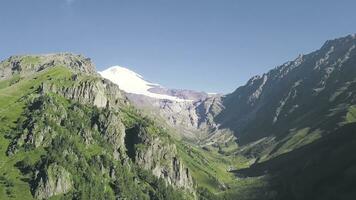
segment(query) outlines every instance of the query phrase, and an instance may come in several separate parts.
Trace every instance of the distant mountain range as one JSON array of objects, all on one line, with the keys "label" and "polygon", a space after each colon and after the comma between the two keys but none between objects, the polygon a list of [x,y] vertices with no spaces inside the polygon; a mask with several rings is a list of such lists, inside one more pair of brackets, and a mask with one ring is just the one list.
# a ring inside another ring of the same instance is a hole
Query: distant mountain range
[{"label": "distant mountain range", "polygon": [[113,66],[101,72],[99,72],[104,78],[108,79],[116,84],[120,86],[120,88],[127,93],[131,94],[140,95],[157,99],[174,101],[178,102],[189,101],[194,101],[204,99],[210,95],[210,96],[215,94],[210,94],[203,92],[199,92],[191,90],[181,89],[169,89],[164,87],[159,84],[150,82],[145,80],[143,76],[127,68],[122,67],[118,66]]},{"label": "distant mountain range", "polygon": [[135,104],[135,106],[165,119],[170,125],[179,130],[179,135],[191,139],[200,139],[207,136],[207,129],[213,128],[203,120],[207,117],[205,114],[207,108],[205,104],[208,98],[210,99],[219,96],[218,94],[210,94],[203,92],[199,92],[191,90],[181,89],[168,89],[156,83],[153,83],[145,80],[143,76],[126,68],[118,66],[113,66],[99,73],[100,75],[118,85],[120,89],[121,89],[127,93],[127,97]]}]

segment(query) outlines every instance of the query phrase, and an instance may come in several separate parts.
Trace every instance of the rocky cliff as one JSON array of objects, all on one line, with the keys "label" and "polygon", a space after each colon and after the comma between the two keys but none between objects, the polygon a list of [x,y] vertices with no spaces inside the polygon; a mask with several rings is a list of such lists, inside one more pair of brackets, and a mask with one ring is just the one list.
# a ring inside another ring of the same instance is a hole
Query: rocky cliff
[{"label": "rocky cliff", "polygon": [[72,182],[70,173],[63,167],[55,164],[51,164],[43,173],[42,171],[43,175],[38,171],[38,177],[35,177],[37,184],[35,189],[35,198],[40,199],[47,199],[53,196],[66,193],[70,191],[72,188]]},{"label": "rocky cliff", "polygon": [[147,127],[135,126],[130,131],[132,135],[128,136],[132,142],[131,141],[131,145],[134,144],[134,146],[128,147],[131,149],[129,155],[138,165],[143,167],[144,169],[152,171],[155,176],[165,179],[168,183],[176,186],[180,188],[186,188],[190,189],[193,188],[193,182],[188,168],[184,166],[184,165],[180,159],[175,145],[169,142],[168,140],[153,136],[151,132],[155,132],[159,134],[164,134],[160,131],[162,131],[151,126]]},{"label": "rocky cliff", "polygon": [[176,101],[151,98],[143,95],[127,94],[127,96],[135,106],[155,116],[158,116],[158,119],[163,119],[163,122],[175,129],[179,137],[185,140],[193,141],[195,143],[201,145],[216,143],[224,143],[235,140],[234,134],[226,130],[221,130],[218,123],[213,119],[222,111],[224,106],[221,101],[221,95],[204,96],[202,99],[197,99],[186,101]]}]

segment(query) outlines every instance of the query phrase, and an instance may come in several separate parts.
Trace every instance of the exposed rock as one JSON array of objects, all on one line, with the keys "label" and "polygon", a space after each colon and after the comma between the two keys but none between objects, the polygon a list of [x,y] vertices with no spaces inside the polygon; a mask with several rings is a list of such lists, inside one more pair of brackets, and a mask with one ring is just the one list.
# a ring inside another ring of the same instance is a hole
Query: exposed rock
[{"label": "exposed rock", "polygon": [[[72,87],[58,86],[57,84],[44,82],[41,87],[41,91],[44,93],[51,92],[59,94],[66,98],[70,99],[86,104],[91,104],[97,106],[98,108],[102,108],[109,107],[115,109],[121,104],[126,104],[127,102],[125,97],[116,85],[107,80],[99,78],[91,78],[93,79],[78,80]],[[73,75],[73,79],[74,78],[79,75]]]},{"label": "exposed rock", "polygon": [[99,131],[102,133],[105,140],[114,147],[114,151],[116,151],[112,154],[114,155],[115,159],[119,160],[119,156],[123,156],[125,151],[125,127],[123,123],[121,121],[119,117],[112,112],[109,112],[104,114],[99,115],[97,123]]},{"label": "exposed rock", "polygon": [[161,138],[149,135],[146,130],[142,127],[136,127],[135,132],[127,133],[130,134],[136,133],[137,135],[136,143],[143,144],[136,147],[133,156],[132,154],[134,160],[138,165],[143,167],[144,169],[152,171],[154,175],[160,178],[163,178],[167,183],[186,190],[192,192],[194,187],[193,186],[193,182],[188,167],[187,169],[178,157],[176,146],[167,141],[163,141]]},{"label": "exposed rock", "polygon": [[258,78],[253,80],[251,84],[250,82],[251,85],[256,83],[253,82],[256,80],[261,80],[261,81],[260,85],[259,83],[256,84],[259,84],[256,90],[249,96],[248,103],[253,104],[254,104],[255,101],[257,101],[261,94],[264,86],[266,83],[268,78],[266,74],[265,73],[262,77],[258,77]]},{"label": "exposed rock", "polygon": [[211,94],[189,90],[179,89],[171,89],[165,88],[158,84],[146,81],[142,76],[126,68],[118,66],[113,66],[99,73],[104,77],[116,84],[127,93],[127,96],[135,106],[149,112],[159,119],[164,119],[164,122],[176,129],[177,135],[186,139],[193,140],[201,140],[209,135],[212,131],[216,131],[218,125],[213,120],[213,116],[217,114],[221,109],[219,104],[220,96],[217,94]]},{"label": "exposed rock", "polygon": [[51,164],[45,171],[42,175],[39,171],[38,176],[37,178],[36,176],[37,186],[34,192],[34,194],[35,198],[40,199],[47,199],[55,195],[64,194],[70,191],[73,185],[72,182],[71,178],[71,174],[63,167],[55,164]]},{"label": "exposed rock", "polygon": [[[356,103],[356,98],[351,89],[355,76],[355,62],[356,50],[355,52],[356,40],[351,34],[350,36],[328,41],[318,50],[306,55],[301,55],[293,61],[288,62],[271,70],[262,76],[256,76],[250,79],[246,85],[240,87],[231,94],[222,97],[223,110],[214,118],[215,123],[220,124],[220,128],[232,129],[237,137],[241,145],[253,142],[265,137],[276,136],[280,139],[287,136],[290,128],[296,128],[301,129],[307,127],[312,127],[321,124],[326,126],[332,122],[324,123],[331,119],[336,127],[343,119],[346,107],[341,105]],[[326,131],[328,127],[323,127]]]},{"label": "exposed rock", "polygon": [[[15,139],[12,142],[9,146],[7,152],[8,155],[11,155],[17,152],[18,148],[28,145],[32,146],[36,148],[41,146],[46,148],[51,142],[52,138],[54,138],[57,134],[53,129],[53,127],[47,124],[61,124],[61,122],[67,118],[67,112],[65,108],[60,104],[56,104],[52,99],[45,96],[40,96],[30,100],[29,105],[24,114],[28,121],[22,122],[24,121],[18,122],[17,130],[23,130],[19,136]],[[32,113],[33,115],[38,113],[43,113],[39,116],[33,117]]]},{"label": "exposed rock", "polygon": [[180,102],[168,100],[156,99],[141,95],[127,94],[128,97],[135,106],[149,112],[153,115],[158,115],[159,117],[164,119],[167,124],[171,126],[179,132],[180,136],[186,139],[200,141],[204,143],[208,143],[212,142],[207,138],[210,138],[210,134],[214,132],[218,131],[219,124],[215,123],[214,117],[219,114],[223,107],[221,103],[221,96],[217,95],[213,95],[205,98],[192,101],[186,101]]},{"label": "exposed rock", "polygon": [[69,53],[59,53],[57,54],[33,55],[13,56],[5,60],[0,63],[0,79],[6,79],[10,77],[15,74],[24,74],[28,75],[48,68],[59,66],[66,66],[77,72],[81,72],[91,74],[96,74],[95,67],[89,58],[85,58],[84,56],[80,55],[76,55]]}]

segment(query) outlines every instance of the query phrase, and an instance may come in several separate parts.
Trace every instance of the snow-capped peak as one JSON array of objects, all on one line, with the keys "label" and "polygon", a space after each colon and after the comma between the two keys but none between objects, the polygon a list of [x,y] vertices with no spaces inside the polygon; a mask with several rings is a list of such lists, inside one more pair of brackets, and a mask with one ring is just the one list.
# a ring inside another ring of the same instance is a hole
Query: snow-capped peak
[{"label": "snow-capped peak", "polygon": [[175,101],[187,101],[187,100],[172,96],[168,95],[154,93],[149,91],[149,89],[156,87],[162,87],[158,84],[152,83],[145,80],[144,79],[141,75],[124,67],[118,66],[113,66],[101,72],[99,72],[100,75],[116,84],[124,91],[128,93],[143,95],[153,98],[161,99],[165,99]]}]

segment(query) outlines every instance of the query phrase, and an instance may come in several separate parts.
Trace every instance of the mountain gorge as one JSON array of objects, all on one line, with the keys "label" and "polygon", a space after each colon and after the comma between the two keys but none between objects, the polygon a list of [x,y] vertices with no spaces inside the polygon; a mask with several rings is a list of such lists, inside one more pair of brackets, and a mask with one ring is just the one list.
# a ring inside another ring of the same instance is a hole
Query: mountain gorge
[{"label": "mountain gorge", "polygon": [[245,84],[229,94],[223,95],[177,89],[169,89],[147,81],[140,75],[126,68],[115,66],[98,73],[92,62],[83,56],[66,53],[42,55],[13,56],[0,62],[0,199],[207,199],[289,199],[294,200],[317,199],[355,199],[356,157],[352,154],[356,146],[356,34],[328,41],[318,50],[285,63],[262,75],[253,77]]},{"label": "mountain gorge", "polygon": [[[193,142],[208,152],[217,151],[220,155],[241,157],[247,160],[231,168],[238,174],[242,173],[235,169],[245,165],[251,167],[246,169],[260,169],[259,176],[271,176],[280,181],[285,179],[276,176],[290,176],[290,174],[283,174],[284,168],[288,168],[288,163],[296,162],[299,158],[293,158],[299,152],[303,152],[304,158],[303,163],[315,162],[315,166],[326,168],[320,164],[329,160],[319,158],[320,150],[338,155],[337,160],[345,156],[323,144],[328,143],[330,137],[336,140],[344,140],[340,135],[349,134],[350,142],[343,141],[347,148],[334,146],[334,148],[344,152],[346,148],[352,149],[352,126],[347,124],[354,123],[354,111],[356,98],[354,94],[356,73],[355,69],[355,54],[356,38],[354,34],[328,41],[318,50],[306,55],[300,55],[294,60],[283,64],[260,76],[252,77],[245,85],[240,87],[230,94],[203,98],[196,100],[192,103],[196,121],[196,129],[206,134],[200,135],[190,129],[191,133],[204,141],[198,139]],[[340,171],[354,170],[353,158],[352,156],[339,162],[341,169],[329,165],[328,173],[342,177],[346,176]],[[317,197],[310,191],[305,193],[313,196],[297,194],[292,191],[278,192],[294,196],[284,196],[283,198],[294,199],[313,199]],[[312,167],[299,164],[295,164],[294,170]],[[327,184],[321,187],[338,188],[338,185]],[[233,137],[221,137],[222,132],[231,134]],[[273,167],[273,174],[263,173]],[[316,182],[311,188],[320,189]],[[353,186],[355,182],[349,182],[348,187]],[[166,112],[161,107],[159,113]],[[314,149],[312,153],[304,149]],[[309,180],[322,181],[319,178]],[[170,118],[161,114],[166,120]],[[297,188],[302,186],[294,183]],[[308,159],[315,159],[319,161],[317,162]],[[302,172],[301,177],[306,176]],[[285,164],[274,164],[276,162]],[[355,175],[347,174],[352,177]],[[284,175],[275,175],[280,173]]]}]

